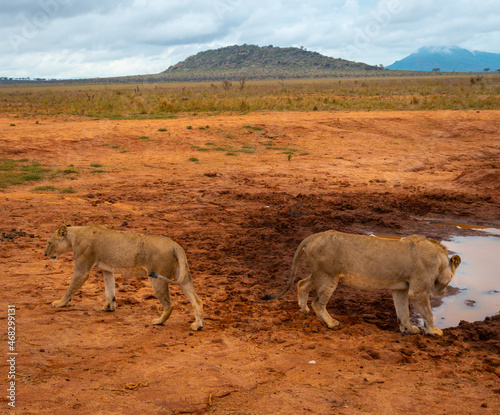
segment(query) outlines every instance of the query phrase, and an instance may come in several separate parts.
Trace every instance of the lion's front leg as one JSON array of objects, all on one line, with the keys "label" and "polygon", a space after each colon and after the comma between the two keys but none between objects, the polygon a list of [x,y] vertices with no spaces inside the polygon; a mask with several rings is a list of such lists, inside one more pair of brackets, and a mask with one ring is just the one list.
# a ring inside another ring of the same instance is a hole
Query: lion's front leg
[{"label": "lion's front leg", "polygon": [[442,330],[438,328],[434,327],[432,309],[430,305],[429,295],[426,293],[419,293],[411,296],[412,301],[414,304],[417,310],[421,315],[424,321],[424,331],[426,334],[433,335],[442,336],[443,334]]},{"label": "lion's front leg", "polygon": [[397,316],[400,330],[402,333],[411,334],[416,334],[420,333],[420,329],[416,326],[410,324],[409,312],[408,290],[392,290],[392,294]]},{"label": "lion's front leg", "polygon": [[75,271],[65,294],[61,300],[52,301],[51,306],[54,307],[62,307],[66,306],[76,292],[80,289],[90,276],[89,272],[83,274]]},{"label": "lion's front leg", "polygon": [[103,310],[111,312],[115,310],[116,306],[115,287],[115,280],[113,272],[103,271],[103,275],[105,287],[105,291],[106,301],[103,306]]}]

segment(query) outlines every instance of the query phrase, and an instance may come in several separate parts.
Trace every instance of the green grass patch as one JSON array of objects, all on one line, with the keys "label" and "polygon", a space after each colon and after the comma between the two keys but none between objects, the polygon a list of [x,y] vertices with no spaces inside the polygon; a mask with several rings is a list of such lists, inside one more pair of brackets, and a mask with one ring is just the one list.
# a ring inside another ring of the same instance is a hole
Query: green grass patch
[{"label": "green grass patch", "polygon": [[65,194],[70,194],[77,193],[75,192],[77,191],[72,188],[63,188],[65,189],[61,189],[60,193]]},{"label": "green grass patch", "polygon": [[263,127],[253,126],[249,125],[246,125],[242,127],[244,128],[251,129],[256,131],[260,131],[264,129]]},{"label": "green grass patch", "polygon": [[43,180],[50,169],[43,167],[40,163],[32,161],[30,164],[28,159],[14,160],[1,158],[0,161],[0,188],[5,188],[9,186],[21,184],[27,182]]},{"label": "green grass patch", "polygon": [[50,185],[45,185],[47,186],[40,186],[36,187],[31,191],[36,192],[55,192],[59,191],[59,189],[55,187]]},{"label": "green grass patch", "polygon": [[78,174],[79,172],[71,166],[64,169],[60,170],[59,170],[56,172],[66,175]]},{"label": "green grass patch", "polygon": [[195,162],[199,162],[199,159],[194,157],[192,157],[188,159],[188,161]]},{"label": "green grass patch", "polygon": [[109,144],[105,143],[104,145],[103,143],[103,146],[112,148],[113,149],[118,149],[121,147],[117,145]]},{"label": "green grass patch", "polygon": [[0,159],[0,171],[9,171],[13,170],[17,167],[18,163],[16,161],[8,159]]}]

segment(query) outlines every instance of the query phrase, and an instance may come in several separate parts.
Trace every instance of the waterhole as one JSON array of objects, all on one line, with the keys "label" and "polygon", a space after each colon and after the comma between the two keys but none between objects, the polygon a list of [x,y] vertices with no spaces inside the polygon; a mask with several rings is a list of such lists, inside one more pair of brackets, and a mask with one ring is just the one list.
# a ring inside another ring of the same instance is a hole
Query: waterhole
[{"label": "waterhole", "polygon": [[457,236],[444,243],[450,251],[460,255],[462,262],[448,288],[448,294],[453,294],[442,298],[442,303],[433,309],[435,327],[442,328],[455,327],[463,320],[471,322],[484,320],[486,316],[492,316],[500,312],[500,229],[492,228],[476,228],[484,233],[484,236]]}]

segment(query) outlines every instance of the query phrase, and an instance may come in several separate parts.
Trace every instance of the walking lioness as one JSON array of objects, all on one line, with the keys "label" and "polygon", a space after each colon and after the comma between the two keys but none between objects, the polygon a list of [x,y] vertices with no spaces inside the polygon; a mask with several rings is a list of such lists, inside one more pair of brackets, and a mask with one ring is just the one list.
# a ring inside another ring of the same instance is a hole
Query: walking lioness
[{"label": "walking lioness", "polygon": [[153,321],[153,324],[162,325],[168,319],[174,307],[171,300],[169,290],[169,284],[180,286],[194,308],[195,320],[191,325],[191,329],[195,331],[203,327],[203,311],[202,302],[197,294],[191,278],[185,253],[181,246],[167,237],[149,235],[111,230],[100,226],[90,225],[72,227],[62,226],[50,237],[44,254],[54,262],[61,253],[74,252],[74,272],[70,283],[65,294],[61,300],[52,302],[52,307],[64,307],[87,280],[93,267],[99,268],[103,271],[106,301],[103,307],[104,311],[114,311],[116,306],[114,273],[120,273],[133,276],[148,275],[155,294],[162,304],[164,309],[161,317]]},{"label": "walking lioness", "polygon": [[398,240],[385,239],[363,235],[355,235],[332,231],[310,235],[299,245],[293,260],[291,274],[287,287],[277,295],[265,295],[264,300],[279,298],[287,292],[294,281],[299,260],[304,253],[307,264],[312,274],[298,283],[298,300],[301,311],[306,314],[310,311],[307,305],[308,295],[311,290],[316,289],[316,296],[311,305],[317,316],[331,328],[338,326],[339,322],[331,317],[325,308],[340,279],[346,285],[360,289],[391,289],[401,332],[414,334],[420,332],[419,328],[410,324],[409,315],[409,298],[423,318],[425,334],[442,335],[442,331],[434,326],[432,311],[428,295],[442,296],[461,261],[459,255],[454,255],[449,260],[446,249],[441,243],[415,235]]}]

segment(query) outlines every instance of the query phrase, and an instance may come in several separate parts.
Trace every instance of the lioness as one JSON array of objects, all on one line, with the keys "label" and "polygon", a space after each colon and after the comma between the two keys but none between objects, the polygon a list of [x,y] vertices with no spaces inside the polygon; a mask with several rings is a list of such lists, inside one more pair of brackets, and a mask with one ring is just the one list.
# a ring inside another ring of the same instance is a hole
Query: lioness
[{"label": "lioness", "polygon": [[410,324],[409,317],[409,298],[423,318],[425,334],[442,335],[442,331],[434,326],[429,294],[436,296],[443,296],[461,260],[457,254],[448,259],[446,248],[440,243],[417,235],[413,235],[399,240],[393,240],[363,235],[346,234],[334,231],[328,231],[311,235],[303,240],[296,252],[293,260],[291,274],[287,287],[280,294],[263,296],[264,300],[279,298],[289,290],[295,278],[297,266],[303,253],[306,257],[306,262],[312,273],[308,277],[298,282],[298,301],[301,311],[306,315],[310,310],[307,305],[308,295],[311,290],[316,289],[316,297],[311,304],[318,317],[326,323],[330,329],[340,324],[327,313],[326,306],[340,279],[347,285],[360,289],[391,289],[401,332],[413,334],[420,332],[419,328]]},{"label": "lioness", "polygon": [[169,317],[174,307],[171,301],[169,290],[169,284],[180,286],[194,308],[195,320],[191,325],[191,329],[195,331],[203,327],[203,311],[202,302],[197,294],[191,278],[185,253],[181,246],[172,240],[162,236],[156,236],[111,230],[100,226],[90,225],[72,227],[62,226],[50,237],[44,254],[54,262],[61,253],[74,252],[74,272],[70,283],[65,294],[61,300],[52,302],[52,307],[64,307],[81,287],[89,277],[91,268],[95,266],[103,271],[106,301],[103,307],[104,311],[114,311],[116,306],[114,273],[122,273],[133,276],[148,275],[151,284],[156,295],[164,307],[162,316],[152,322],[161,326]]}]

